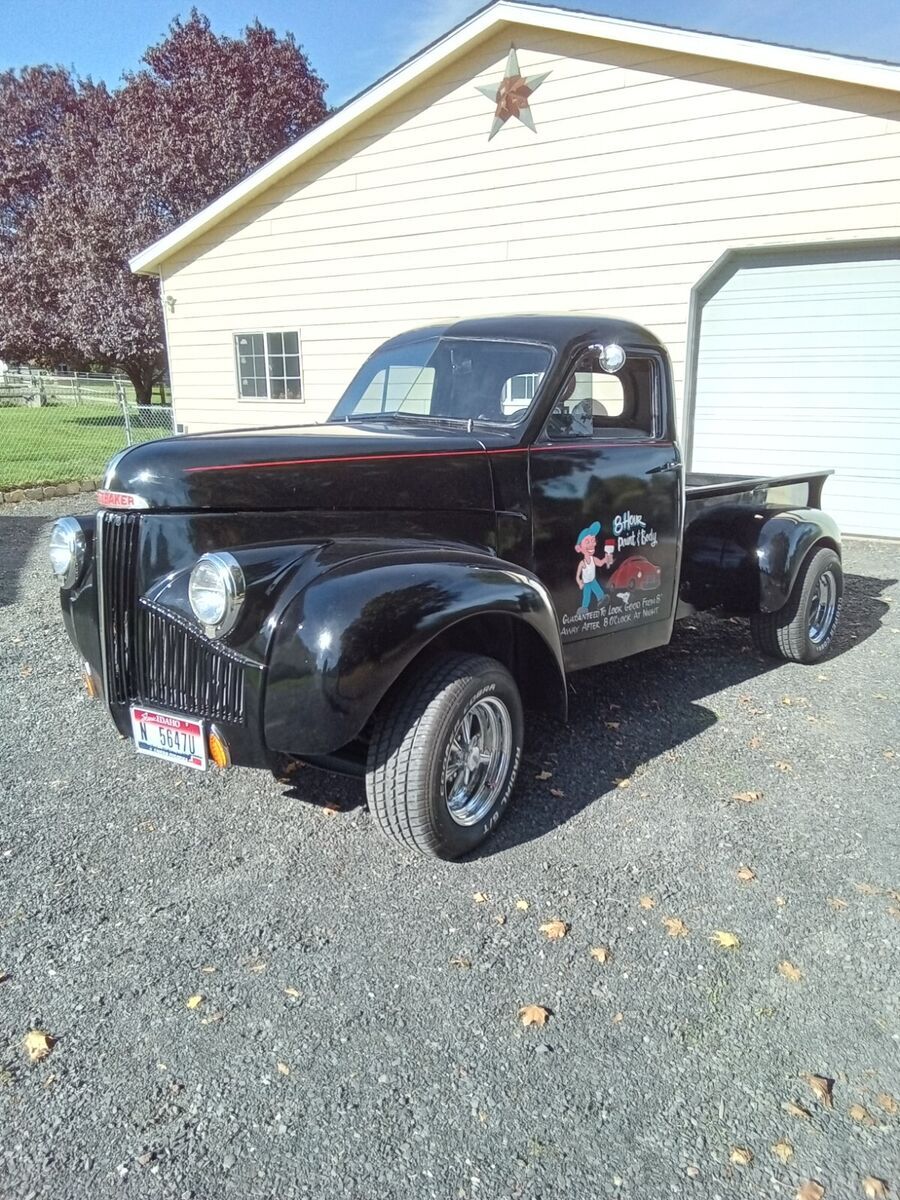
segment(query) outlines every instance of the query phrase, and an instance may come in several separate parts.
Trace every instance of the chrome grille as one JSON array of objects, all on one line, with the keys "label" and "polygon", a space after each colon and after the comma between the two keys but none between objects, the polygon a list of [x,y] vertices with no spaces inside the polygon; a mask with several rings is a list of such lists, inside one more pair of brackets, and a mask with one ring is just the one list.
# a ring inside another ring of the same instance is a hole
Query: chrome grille
[{"label": "chrome grille", "polygon": [[98,569],[106,694],[110,704],[126,705],[138,701],[206,718],[235,723],[245,722],[246,662],[229,649],[212,644],[178,615],[138,599],[137,578],[141,515],[133,513],[100,512],[97,522]]},{"label": "chrome grille", "polygon": [[105,657],[106,691],[110,703],[124,704],[135,697],[133,673],[137,558],[140,529],[140,516],[133,513],[101,512],[97,520],[97,533],[99,546],[100,596]]}]

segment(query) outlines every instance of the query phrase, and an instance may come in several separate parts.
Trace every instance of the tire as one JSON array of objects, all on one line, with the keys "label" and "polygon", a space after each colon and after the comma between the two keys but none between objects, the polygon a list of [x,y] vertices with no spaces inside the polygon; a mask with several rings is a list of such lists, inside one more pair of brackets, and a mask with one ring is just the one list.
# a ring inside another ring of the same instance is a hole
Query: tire
[{"label": "tire", "polygon": [[[490,657],[454,652],[434,656],[413,667],[376,714],[368,754],[366,784],[369,807],[382,833],[405,847],[430,856],[451,860],[471,852],[493,831],[508,804],[521,760],[524,723],[518,687],[506,668]],[[465,743],[469,749],[470,759],[460,757]],[[473,763],[483,743],[480,757],[490,761]],[[454,775],[454,764],[463,763]],[[464,738],[464,730],[475,737]],[[450,774],[452,787],[445,782]]]},{"label": "tire", "polygon": [[821,548],[810,556],[801,570],[787,604],[778,612],[754,614],[750,622],[756,646],[766,655],[800,663],[815,663],[825,657],[830,650],[839,622],[843,593],[843,574],[839,556],[829,548]]}]

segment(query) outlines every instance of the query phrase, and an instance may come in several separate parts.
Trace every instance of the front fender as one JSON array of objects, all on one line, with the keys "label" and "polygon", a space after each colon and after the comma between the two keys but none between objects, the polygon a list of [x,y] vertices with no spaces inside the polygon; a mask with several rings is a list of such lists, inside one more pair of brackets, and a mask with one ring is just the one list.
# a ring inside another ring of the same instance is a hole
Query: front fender
[{"label": "front fender", "polygon": [[836,522],[827,514],[817,509],[804,508],[784,511],[764,522],[760,528],[757,549],[760,578],[759,610],[763,612],[776,612],[787,603],[804,562],[812,548],[820,543],[831,544],[840,554],[841,534]]},{"label": "front fender", "polygon": [[423,550],[368,555],[343,562],[314,579],[291,599],[280,615],[270,649],[264,712],[265,741],[272,751],[308,756],[330,754],[358,737],[384,695],[412,660],[442,632],[470,617],[494,614],[522,622],[543,641],[564,681],[556,615],[546,588],[525,570],[490,556],[456,550]]}]

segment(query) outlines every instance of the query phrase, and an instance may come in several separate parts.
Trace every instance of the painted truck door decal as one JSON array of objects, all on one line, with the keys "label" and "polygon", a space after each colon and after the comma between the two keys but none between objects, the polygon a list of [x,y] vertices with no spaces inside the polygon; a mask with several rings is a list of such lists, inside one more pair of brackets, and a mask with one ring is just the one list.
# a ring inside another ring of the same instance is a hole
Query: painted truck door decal
[{"label": "painted truck door decal", "polygon": [[597,555],[598,540],[604,525],[597,519],[579,532],[574,548],[580,557],[575,574],[576,587],[581,591],[581,605],[575,612],[562,612],[561,633],[563,638],[602,632],[656,619],[660,616],[665,597],[662,570],[649,556],[658,543],[657,531],[647,523],[641,514],[626,511],[614,515],[608,526],[613,535],[603,539],[603,557]]}]

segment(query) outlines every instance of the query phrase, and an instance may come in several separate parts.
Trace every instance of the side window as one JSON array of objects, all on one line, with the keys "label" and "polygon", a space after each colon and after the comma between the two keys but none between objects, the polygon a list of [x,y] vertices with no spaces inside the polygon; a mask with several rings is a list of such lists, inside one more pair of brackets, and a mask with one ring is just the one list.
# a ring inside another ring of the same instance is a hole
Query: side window
[{"label": "side window", "polygon": [[654,433],[654,393],[655,365],[652,359],[629,356],[622,368],[614,374],[604,371],[599,364],[596,354],[589,352],[578,361],[563,387],[548,420],[546,431],[551,439],[623,437],[639,439],[652,437]]}]

